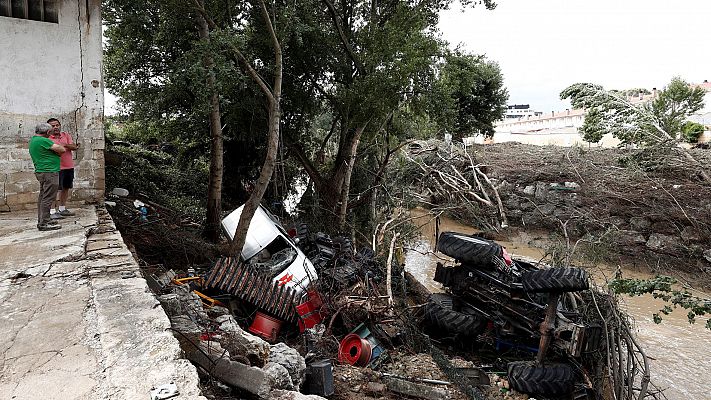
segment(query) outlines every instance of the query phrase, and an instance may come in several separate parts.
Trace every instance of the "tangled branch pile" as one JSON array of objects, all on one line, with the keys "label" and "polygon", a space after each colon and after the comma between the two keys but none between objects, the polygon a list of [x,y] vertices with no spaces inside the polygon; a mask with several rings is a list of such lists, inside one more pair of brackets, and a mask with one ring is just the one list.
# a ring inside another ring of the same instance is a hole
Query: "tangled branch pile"
[{"label": "tangled branch pile", "polygon": [[427,141],[413,142],[401,155],[409,164],[398,173],[403,178],[397,180],[399,184],[403,184],[408,192],[408,197],[423,205],[436,206],[448,206],[469,210],[471,215],[483,214],[498,213],[499,221],[497,225],[504,228],[508,226],[508,219],[497,187],[486,173],[486,167],[476,162],[468,152],[456,146],[443,143],[435,140]]},{"label": "tangled branch pile", "polygon": [[203,240],[199,232],[201,227],[186,215],[151,201],[144,197],[141,199],[146,209],[145,216],[134,204],[134,198],[112,198],[116,205],[109,208],[110,213],[123,237],[126,243],[130,244],[137,252],[142,262],[152,265],[157,264],[167,265],[171,268],[186,270],[190,267],[211,265],[213,261],[219,258],[219,252],[216,246]]},{"label": "tangled branch pile", "polygon": [[583,311],[587,317],[602,322],[603,340],[600,352],[586,356],[586,363],[595,366],[595,370],[590,375],[593,380],[593,386],[597,388],[604,388],[606,393],[612,398],[619,400],[638,400],[647,398],[660,399],[666,399],[664,392],[651,381],[649,359],[635,337],[629,317],[619,308],[617,299],[612,294],[603,292],[600,287],[583,293]]}]

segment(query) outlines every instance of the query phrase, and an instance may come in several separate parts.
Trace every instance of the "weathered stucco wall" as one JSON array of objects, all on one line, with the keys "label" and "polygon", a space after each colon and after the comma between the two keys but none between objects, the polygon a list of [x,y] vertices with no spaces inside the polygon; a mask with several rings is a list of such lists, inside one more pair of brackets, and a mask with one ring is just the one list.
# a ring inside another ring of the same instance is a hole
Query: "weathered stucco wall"
[{"label": "weathered stucco wall", "polygon": [[71,201],[96,202],[104,197],[104,177],[103,86],[101,72],[101,27],[100,0],[59,0],[59,24],[4,17],[0,17],[0,211],[6,211],[36,207],[38,184],[34,176],[34,170],[27,148],[27,142],[34,133],[35,125],[53,116],[61,121],[63,130],[70,132],[80,147],[75,154],[75,183]]}]

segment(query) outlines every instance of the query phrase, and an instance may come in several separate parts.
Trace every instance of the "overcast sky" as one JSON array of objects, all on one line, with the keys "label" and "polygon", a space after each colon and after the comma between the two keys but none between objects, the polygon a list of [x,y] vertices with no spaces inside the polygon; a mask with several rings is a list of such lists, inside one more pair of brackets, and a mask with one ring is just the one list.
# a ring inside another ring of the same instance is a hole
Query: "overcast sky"
[{"label": "overcast sky", "polygon": [[689,82],[698,83],[711,78],[711,0],[585,0],[498,0],[496,9],[489,11],[481,6],[461,13],[461,7],[455,7],[441,16],[440,29],[445,39],[453,45],[459,44],[469,52],[483,54],[500,64],[510,96],[509,104],[528,104],[540,111],[562,110],[570,105],[557,99],[560,91],[572,83],[589,82],[600,84],[607,89],[624,89],[638,87],[662,89],[676,75]]}]

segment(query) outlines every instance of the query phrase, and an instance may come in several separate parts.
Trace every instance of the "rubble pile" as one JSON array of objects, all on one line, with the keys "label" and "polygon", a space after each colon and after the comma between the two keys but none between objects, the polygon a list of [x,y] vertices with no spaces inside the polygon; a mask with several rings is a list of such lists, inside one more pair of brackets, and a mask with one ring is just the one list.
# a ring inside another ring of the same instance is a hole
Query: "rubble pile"
[{"label": "rubble pile", "polygon": [[[449,264],[438,264],[434,279],[446,288],[446,293],[431,294],[407,275],[393,250],[398,234],[373,236],[374,244],[392,243],[377,254],[368,247],[358,246],[349,238],[310,231],[301,223],[288,232],[262,207],[251,223],[241,257],[217,257],[209,264],[173,270],[160,265],[147,265],[143,274],[171,320],[172,328],[186,356],[202,372],[206,397],[215,399],[332,398],[337,399],[398,398],[445,399],[525,398],[514,390],[548,397],[574,396],[578,399],[593,398],[595,391],[609,381],[621,388],[636,383],[641,370],[636,360],[631,360],[633,380],[626,383],[622,377],[605,375],[604,353],[594,335],[601,327],[590,322],[607,315],[577,312],[579,308],[590,310],[588,297],[569,293],[588,289],[586,273],[569,268],[550,269],[510,258],[500,245],[478,237],[449,232],[440,234],[439,250],[453,261]],[[133,211],[128,200],[114,207],[138,228],[162,223],[156,208]],[[620,331],[610,345],[631,350],[632,341]],[[240,208],[222,221],[227,232],[239,215]],[[621,366],[627,359],[613,358]]]}]

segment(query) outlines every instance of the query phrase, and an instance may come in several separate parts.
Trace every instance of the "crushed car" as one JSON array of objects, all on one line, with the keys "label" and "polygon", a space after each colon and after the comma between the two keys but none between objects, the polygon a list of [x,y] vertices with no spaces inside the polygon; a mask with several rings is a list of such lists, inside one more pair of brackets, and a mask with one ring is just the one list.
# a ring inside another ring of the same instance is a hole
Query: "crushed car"
[{"label": "crushed car", "polygon": [[446,293],[432,293],[425,308],[425,320],[435,333],[462,341],[494,344],[497,349],[511,349],[529,351],[536,354],[536,361],[516,361],[508,364],[508,377],[512,388],[523,393],[552,397],[571,395],[580,373],[571,361],[586,353],[596,351],[603,331],[598,324],[586,324],[578,308],[582,300],[575,292],[588,289],[588,276],[585,270],[578,268],[552,268],[517,259],[512,259],[501,245],[477,236],[453,232],[443,232],[437,241],[438,251],[457,260],[454,265],[437,264],[434,280],[446,287]]},{"label": "crushed car", "polygon": [[[294,288],[297,292],[302,293],[309,287],[310,283],[318,278],[316,271],[312,263],[300,249],[281,225],[277,218],[260,205],[255,212],[248,229],[244,246],[241,254],[244,262],[260,272],[273,276],[273,280],[287,287]],[[233,240],[244,205],[229,213],[221,222],[221,226],[228,239]]]},{"label": "crushed car", "polygon": [[[319,312],[321,301],[317,292],[309,290],[319,277],[312,263],[300,249],[274,216],[260,205],[257,209],[249,225],[244,246],[239,257],[221,257],[205,277],[205,286],[214,291],[228,294],[256,308],[249,331],[271,342],[275,341],[284,323],[293,324],[298,323],[301,329],[310,328],[321,321]],[[232,241],[244,206],[240,206],[221,221],[221,226],[226,236]]]},{"label": "crushed car", "polygon": [[[299,224],[288,232],[266,208],[259,206],[255,212],[248,229],[245,242],[240,257],[224,257],[218,260],[204,278],[204,286],[216,292],[225,293],[255,307],[255,316],[249,330],[268,341],[275,341],[283,323],[291,324],[303,331],[321,322],[323,318],[322,301],[319,291],[349,285],[360,275],[376,276],[373,252],[366,248],[355,252],[351,240],[345,237],[333,237],[319,232],[310,234],[305,224]],[[223,231],[227,238],[233,240],[244,205],[225,216],[221,223]]]}]

